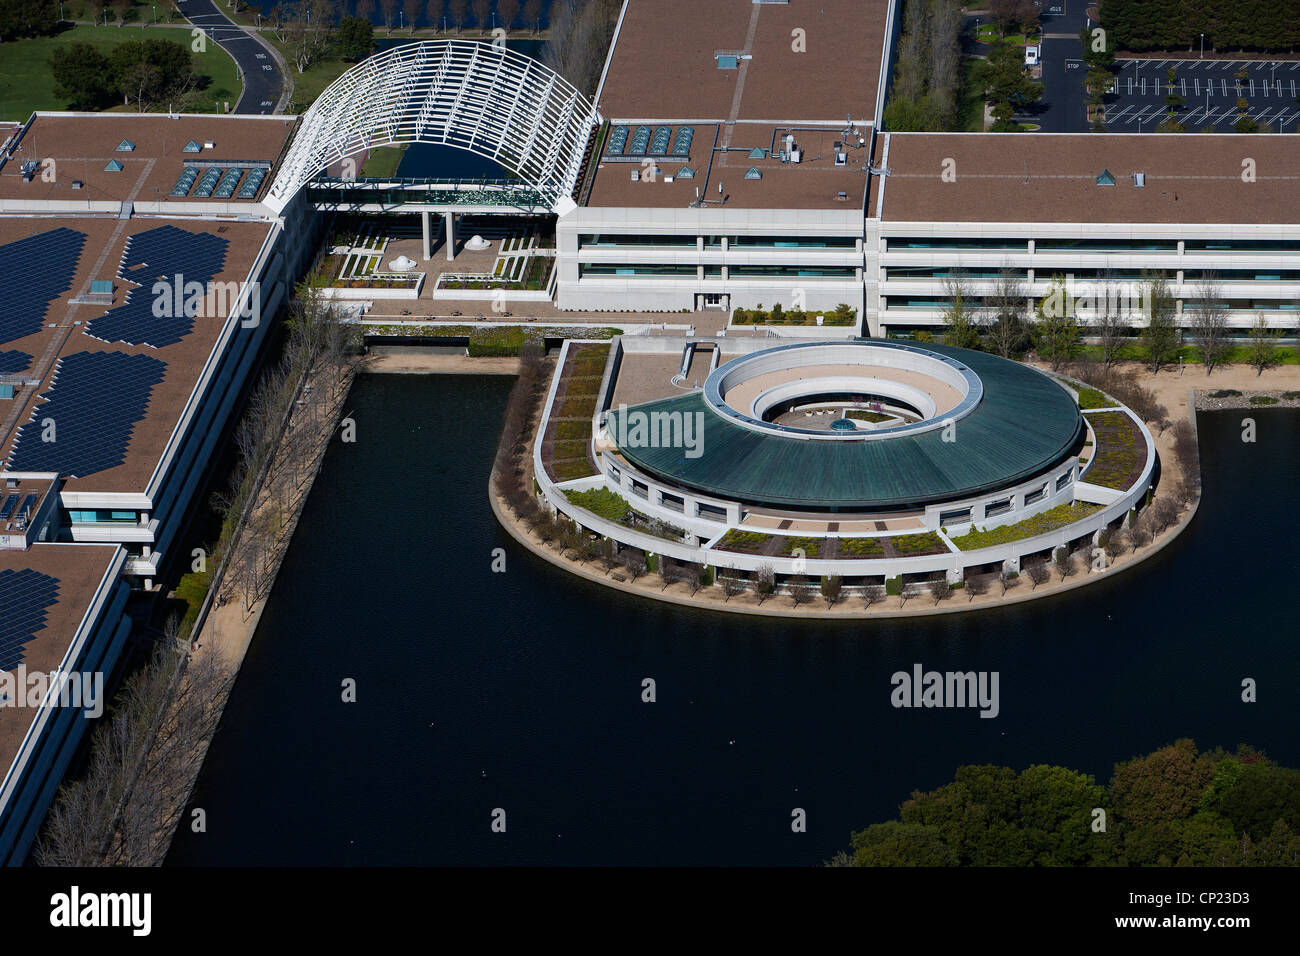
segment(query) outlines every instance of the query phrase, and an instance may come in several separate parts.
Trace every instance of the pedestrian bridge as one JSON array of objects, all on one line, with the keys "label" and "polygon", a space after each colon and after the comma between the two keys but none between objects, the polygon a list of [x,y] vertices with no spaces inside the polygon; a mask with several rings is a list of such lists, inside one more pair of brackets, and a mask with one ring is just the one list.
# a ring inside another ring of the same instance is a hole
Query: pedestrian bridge
[{"label": "pedestrian bridge", "polygon": [[[330,85],[307,111],[264,202],[278,213],[306,186],[310,201],[335,208],[380,209],[474,209],[481,212],[516,211],[566,213],[574,207],[572,195],[581,173],[588,143],[601,118],[589,100],[565,79],[536,60],[495,43],[454,40],[431,40],[400,45],[356,64]],[[378,147],[418,144],[451,146],[497,162],[517,178],[508,180],[425,180],[320,178],[331,166]]]}]

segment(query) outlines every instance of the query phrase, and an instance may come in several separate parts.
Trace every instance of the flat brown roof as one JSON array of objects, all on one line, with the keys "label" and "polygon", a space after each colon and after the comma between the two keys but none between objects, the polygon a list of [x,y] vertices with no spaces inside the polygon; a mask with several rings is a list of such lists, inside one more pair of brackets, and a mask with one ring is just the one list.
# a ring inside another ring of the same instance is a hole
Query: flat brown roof
[{"label": "flat brown roof", "polygon": [[[966,222],[1286,224],[1300,223],[1300,138],[1293,135],[1191,134],[950,134],[894,133],[887,136],[887,163],[890,173],[883,186],[879,215],[888,222]],[[1098,186],[1097,178],[1109,170],[1116,185]],[[945,182],[941,174],[950,159],[956,181]],[[1145,187],[1135,187],[1133,174],[1145,173]],[[1253,182],[1242,179],[1253,161]]]},{"label": "flat brown roof", "polygon": [[[0,200],[166,201],[185,165],[202,166],[205,161],[277,162],[297,117],[260,118],[247,116],[199,115],[137,115],[105,113],[101,114],[37,114],[0,173]],[[31,159],[55,161],[53,182],[44,181],[39,175],[30,183],[21,182],[21,163]],[[182,152],[189,141],[214,143],[214,147],[197,153]],[[117,160],[125,167],[119,172],[104,171],[110,160]],[[116,151],[124,139],[134,144],[134,151]],[[83,189],[72,190],[73,180],[84,182]],[[189,196],[185,201],[203,201]]]},{"label": "flat brown roof", "polygon": [[[885,46],[885,25],[892,0],[795,0],[788,4],[765,4],[744,0],[629,0],[597,106],[610,120],[759,121],[770,123],[843,123],[849,114],[859,123],[873,121],[879,73]],[[739,69],[718,69],[715,54],[728,53],[742,56]],[[805,52],[795,52],[800,41]]]},{"label": "flat brown roof", "polygon": [[[29,673],[48,673],[58,668],[69,648],[99,586],[119,550],[118,545],[66,544],[38,544],[26,551],[0,550],[0,572],[29,570],[58,579],[57,601],[45,608],[45,627],[35,631],[33,639],[24,645],[22,663]],[[37,716],[37,710],[24,707],[0,706],[0,780],[4,777],[16,757],[22,741]],[[0,602],[0,619],[12,611]]]},{"label": "flat brown roof", "polygon": [[[845,166],[835,167],[833,143],[842,140],[839,129],[794,129],[782,126],[739,124],[732,128],[730,149],[719,149],[723,128],[715,124],[695,126],[690,156],[654,156],[661,174],[655,182],[631,181],[632,170],[642,171],[641,162],[602,162],[597,169],[587,205],[595,207],[686,207],[695,200],[697,187],[700,197],[714,203],[726,196],[725,208],[811,209],[860,209],[868,179],[863,167],[867,158],[865,149],[849,149]],[[791,131],[803,155],[799,164],[783,163],[771,149],[780,149],[780,140]],[[664,176],[675,176],[683,165],[692,167],[696,177],[665,182]],[[761,180],[744,179],[750,167],[761,171]],[[750,151],[755,148],[770,150],[765,158],[751,158]],[[721,197],[718,191],[719,182],[724,187]]]},{"label": "flat brown roof", "polygon": [[[151,294],[149,287],[116,277],[129,237],[168,225],[192,233],[211,233],[227,240],[223,270],[214,277],[214,282],[245,281],[270,227],[269,223],[204,220],[0,217],[0,245],[64,226],[87,235],[71,288],[49,306],[41,333],[0,345],[0,351],[17,348],[34,356],[33,368],[23,375],[34,377],[41,372],[41,386],[20,391],[13,402],[0,403],[0,461],[8,460],[20,426],[28,423],[39,408],[38,396],[50,391],[55,362],[43,370],[38,365],[47,348],[55,348],[60,359],[79,352],[118,352],[149,355],[168,364],[162,381],[153,388],[144,418],[134,425],[123,464],[81,477],[67,479],[62,490],[74,492],[143,494],[195,385],[216,344],[226,316],[193,319],[193,330],[174,344],[159,348],[98,340],[86,332],[87,323],[124,303],[126,290],[137,289],[136,295]],[[70,300],[89,290],[91,279],[112,280],[115,288],[112,306],[73,304]],[[9,277],[0,275],[0,296]],[[208,306],[215,306],[216,296],[208,296]],[[140,281],[153,283],[152,273]]]}]

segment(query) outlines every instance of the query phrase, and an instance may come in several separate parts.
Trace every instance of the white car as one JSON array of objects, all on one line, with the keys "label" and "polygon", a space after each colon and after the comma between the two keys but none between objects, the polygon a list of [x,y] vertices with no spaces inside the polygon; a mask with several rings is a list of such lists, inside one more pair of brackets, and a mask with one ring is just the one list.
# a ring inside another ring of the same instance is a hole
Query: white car
[{"label": "white car", "polygon": [[1039,58],[1040,48],[1035,45],[1026,46],[1025,55],[1025,66],[1036,66],[1039,62]]}]

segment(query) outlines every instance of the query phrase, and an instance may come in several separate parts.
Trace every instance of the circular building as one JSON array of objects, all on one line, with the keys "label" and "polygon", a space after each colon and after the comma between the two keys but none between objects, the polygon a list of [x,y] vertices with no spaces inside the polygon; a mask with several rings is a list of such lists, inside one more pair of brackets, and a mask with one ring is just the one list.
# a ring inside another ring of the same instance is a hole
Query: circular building
[{"label": "circular building", "polygon": [[[970,350],[886,340],[802,341],[771,347],[768,340],[686,339],[624,335],[608,347],[592,420],[591,471],[577,477],[548,470],[545,457],[561,445],[572,455],[576,396],[548,408],[533,458],[542,494],[551,505],[590,531],[652,554],[745,576],[770,569],[777,575],[838,575],[846,584],[915,583],[942,572],[955,582],[971,572],[989,574],[1086,548],[1090,558],[1103,528],[1121,526],[1149,488],[1156,463],[1155,442],[1138,417],[1110,398],[1082,410],[1076,384],[1021,363]],[[552,394],[578,395],[561,362]],[[595,370],[587,358],[581,381],[593,383]]]}]

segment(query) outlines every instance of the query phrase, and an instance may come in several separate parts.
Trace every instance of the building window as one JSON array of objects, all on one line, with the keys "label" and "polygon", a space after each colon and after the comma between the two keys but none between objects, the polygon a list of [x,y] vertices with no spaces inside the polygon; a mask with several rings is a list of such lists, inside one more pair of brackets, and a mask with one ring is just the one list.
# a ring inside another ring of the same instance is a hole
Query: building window
[{"label": "building window", "polygon": [[985,509],[985,517],[991,517],[1003,514],[1011,511],[1011,498],[1005,498],[989,503]]},{"label": "building window", "polygon": [[731,265],[730,270],[730,278],[750,277],[755,278],[834,278],[851,280],[856,278],[856,266],[797,266],[793,265],[779,266]]},{"label": "building window", "polygon": [[697,266],[692,264],[612,263],[581,263],[579,267],[580,278],[586,276],[683,276],[693,278],[697,276]]},{"label": "building window", "polygon": [[1025,504],[1029,505],[1043,499],[1047,493],[1047,485],[1044,485],[1032,492],[1025,495]]},{"label": "building window", "polygon": [[940,517],[940,525],[944,526],[952,524],[960,524],[969,521],[971,517],[971,508],[945,512],[941,512]]},{"label": "building window", "polygon": [[857,241],[856,237],[847,236],[793,237],[762,235],[734,235],[729,238],[729,246],[735,248],[835,248],[855,250]]},{"label": "building window", "polygon": [[1058,491],[1063,489],[1071,483],[1073,479],[1073,469],[1072,470],[1060,476],[1056,482],[1056,488]]}]

